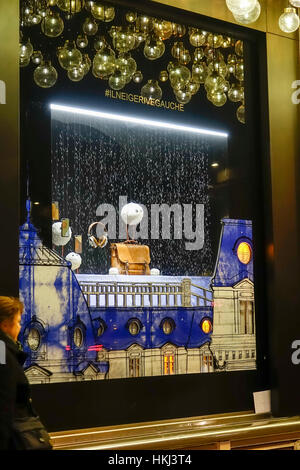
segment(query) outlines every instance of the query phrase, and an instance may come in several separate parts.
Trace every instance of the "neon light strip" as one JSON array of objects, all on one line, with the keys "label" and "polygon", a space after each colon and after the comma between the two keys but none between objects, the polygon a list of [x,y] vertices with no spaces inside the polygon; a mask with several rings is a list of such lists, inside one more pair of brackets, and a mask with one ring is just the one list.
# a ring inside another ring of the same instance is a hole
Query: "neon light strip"
[{"label": "neon light strip", "polygon": [[113,120],[149,126],[156,127],[171,129],[198,134],[212,135],[219,137],[228,137],[228,133],[222,132],[213,131],[208,129],[197,128],[186,126],[173,124],[165,122],[148,120],[124,115],[106,113],[106,112],[95,111],[61,105],[54,104],[50,104],[51,111],[53,110],[71,113]]}]

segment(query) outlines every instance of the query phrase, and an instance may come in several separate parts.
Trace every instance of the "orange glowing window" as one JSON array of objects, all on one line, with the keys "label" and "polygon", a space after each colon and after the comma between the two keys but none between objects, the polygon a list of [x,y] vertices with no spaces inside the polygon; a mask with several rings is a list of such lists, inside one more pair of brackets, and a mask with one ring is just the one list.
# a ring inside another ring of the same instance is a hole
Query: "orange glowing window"
[{"label": "orange glowing window", "polygon": [[174,356],[172,355],[164,356],[164,375],[170,375],[174,374]]},{"label": "orange glowing window", "polygon": [[252,250],[249,244],[245,242],[241,242],[238,246],[237,253],[238,258],[240,262],[244,264],[248,264],[250,261],[252,257]]},{"label": "orange glowing window", "polygon": [[210,333],[212,330],[212,324],[210,320],[206,319],[204,320],[203,320],[201,325],[202,331],[206,334]]}]

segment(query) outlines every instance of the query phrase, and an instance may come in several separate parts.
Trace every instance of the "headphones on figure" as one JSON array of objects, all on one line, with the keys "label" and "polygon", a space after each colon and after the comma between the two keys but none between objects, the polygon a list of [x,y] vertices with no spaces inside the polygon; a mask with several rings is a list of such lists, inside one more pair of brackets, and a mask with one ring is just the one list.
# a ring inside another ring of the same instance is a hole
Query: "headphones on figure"
[{"label": "headphones on figure", "polygon": [[[108,241],[108,236],[105,225],[101,222],[94,222],[89,226],[88,231],[88,235],[87,233],[89,245],[93,248],[104,248],[106,245]],[[98,224],[102,225],[104,227],[104,231],[103,235],[99,238],[96,237],[91,234],[91,230],[95,225],[99,225]]]}]

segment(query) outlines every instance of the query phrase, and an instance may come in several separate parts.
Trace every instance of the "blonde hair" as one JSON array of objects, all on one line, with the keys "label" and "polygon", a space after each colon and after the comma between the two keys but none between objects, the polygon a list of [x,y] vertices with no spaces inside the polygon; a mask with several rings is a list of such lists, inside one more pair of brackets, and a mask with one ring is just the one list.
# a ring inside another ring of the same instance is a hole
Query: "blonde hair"
[{"label": "blonde hair", "polygon": [[0,324],[5,320],[10,319],[12,320],[15,315],[20,312],[22,314],[24,309],[24,305],[19,299],[14,297],[0,296]]}]

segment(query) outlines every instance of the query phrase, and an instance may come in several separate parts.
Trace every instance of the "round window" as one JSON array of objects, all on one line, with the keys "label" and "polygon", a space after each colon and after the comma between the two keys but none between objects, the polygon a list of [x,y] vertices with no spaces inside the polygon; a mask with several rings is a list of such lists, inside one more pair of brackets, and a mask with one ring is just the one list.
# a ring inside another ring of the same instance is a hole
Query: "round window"
[{"label": "round window", "polygon": [[238,246],[237,250],[237,254],[239,261],[243,264],[247,264],[251,261],[252,255],[252,250],[250,245],[246,242],[241,242]]},{"label": "round window", "polygon": [[39,331],[35,328],[31,328],[28,335],[28,344],[31,350],[35,351],[39,348],[41,340],[41,337]]},{"label": "round window", "polygon": [[162,327],[163,328],[163,332],[167,335],[171,334],[174,329],[174,323],[169,319],[165,319],[167,320],[164,320]]},{"label": "round window", "polygon": [[140,332],[140,325],[138,321],[136,320],[132,320],[129,324],[129,330],[130,334],[135,336],[136,335]]},{"label": "round window", "polygon": [[202,331],[206,334],[209,334],[212,330],[212,324],[210,320],[208,319],[204,319],[201,324]]},{"label": "round window", "polygon": [[81,346],[83,342],[83,335],[82,330],[78,327],[76,327],[74,331],[73,340],[76,347],[81,347]]}]

